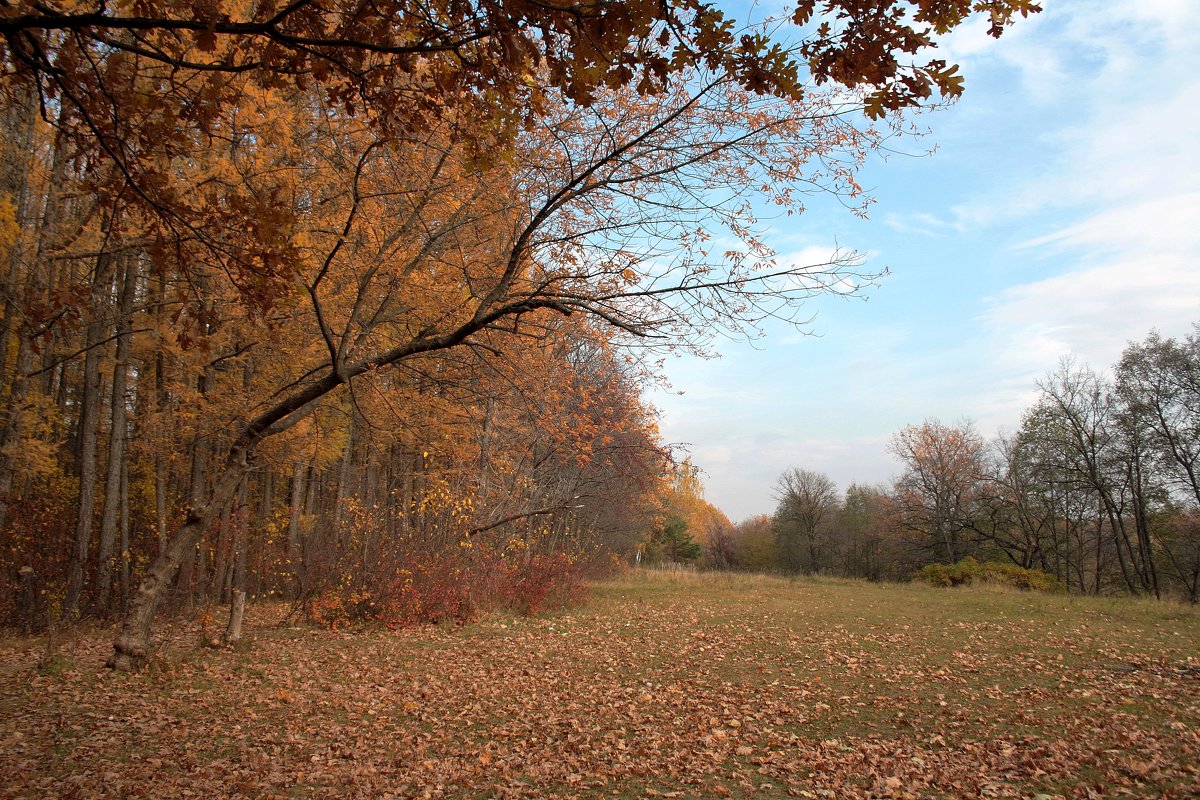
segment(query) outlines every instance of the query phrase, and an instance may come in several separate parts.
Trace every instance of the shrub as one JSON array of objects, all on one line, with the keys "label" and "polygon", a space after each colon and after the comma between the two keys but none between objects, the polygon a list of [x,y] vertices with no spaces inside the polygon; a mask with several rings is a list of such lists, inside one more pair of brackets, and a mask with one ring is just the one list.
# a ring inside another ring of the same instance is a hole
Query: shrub
[{"label": "shrub", "polygon": [[536,554],[514,553],[478,547],[470,550],[447,549],[404,560],[403,567],[393,567],[383,574],[377,568],[373,578],[346,581],[322,589],[305,608],[309,620],[332,627],[345,622],[379,621],[393,628],[448,622],[466,622],[476,618],[481,611],[495,609],[529,616],[575,605],[585,600],[586,586],[582,569],[564,553]]},{"label": "shrub", "polygon": [[1023,568],[1015,564],[999,562],[978,563],[974,558],[967,557],[955,564],[931,564],[924,567],[916,578],[934,587],[950,587],[962,585],[981,584],[1002,585],[1024,590],[1034,590],[1048,592],[1064,592],[1064,586],[1052,575],[1040,570]]},{"label": "shrub", "polygon": [[586,585],[581,571],[572,558],[563,553],[534,555],[515,564],[501,564],[499,568],[500,578],[493,592],[493,599],[500,608],[520,614],[530,616],[549,610],[559,609],[578,605],[586,599]]}]

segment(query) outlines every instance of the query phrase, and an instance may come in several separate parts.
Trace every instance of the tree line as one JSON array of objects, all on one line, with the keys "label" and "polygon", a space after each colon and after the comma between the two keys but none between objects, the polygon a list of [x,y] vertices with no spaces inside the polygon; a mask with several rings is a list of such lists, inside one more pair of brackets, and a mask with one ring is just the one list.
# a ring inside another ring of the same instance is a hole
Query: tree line
[{"label": "tree line", "polygon": [[849,576],[870,579],[908,579],[930,564],[953,564],[966,558],[1001,562],[1046,573],[1065,589],[1082,594],[1127,594],[1200,600],[1200,323],[1183,339],[1163,338],[1157,332],[1127,346],[1109,376],[1068,358],[1040,382],[1037,402],[1025,412],[1019,429],[987,441],[969,421],[949,425],[933,418],[901,429],[888,446],[904,468],[890,486],[851,485],[843,494],[825,474],[796,467],[785,472],[776,485],[777,506],[774,514],[743,521],[710,547],[713,562],[748,569]]}]

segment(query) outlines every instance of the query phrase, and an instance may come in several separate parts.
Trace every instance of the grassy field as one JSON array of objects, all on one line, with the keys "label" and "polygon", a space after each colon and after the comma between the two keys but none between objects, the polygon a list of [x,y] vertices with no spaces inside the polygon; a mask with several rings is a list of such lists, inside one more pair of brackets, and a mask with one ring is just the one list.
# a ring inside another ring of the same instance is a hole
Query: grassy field
[{"label": "grassy field", "polygon": [[180,623],[165,631],[164,655],[144,674],[114,676],[101,668],[111,631],[83,632],[62,646],[61,657],[38,667],[44,640],[0,642],[0,795],[19,797],[816,797],[1200,797],[1200,616],[1191,608],[1166,603],[1092,600],[987,589],[936,590],[921,587],[738,576],[637,573],[596,587],[587,607],[542,618],[490,617],[472,625],[397,632],[279,627],[280,608],[254,608],[244,646],[232,651],[199,648],[197,627]]}]

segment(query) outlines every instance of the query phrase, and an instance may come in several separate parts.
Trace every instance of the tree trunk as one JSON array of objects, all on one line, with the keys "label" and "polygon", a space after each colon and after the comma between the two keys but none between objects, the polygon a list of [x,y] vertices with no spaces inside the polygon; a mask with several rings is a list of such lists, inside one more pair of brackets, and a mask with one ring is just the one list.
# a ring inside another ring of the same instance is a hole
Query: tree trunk
[{"label": "tree trunk", "polygon": [[129,479],[128,460],[122,462],[120,476],[120,552],[119,556],[120,572],[120,588],[119,607],[122,615],[127,611],[131,587],[130,529],[129,504]]},{"label": "tree trunk", "polygon": [[[28,331],[22,331],[18,336],[18,348],[3,420],[3,430],[0,434],[0,525],[4,522],[7,510],[5,504],[12,485],[13,474],[10,460],[6,455],[19,445],[22,434],[22,417],[30,387],[28,379],[23,376],[32,370],[35,355]],[[56,232],[61,221],[61,188],[64,184],[68,160],[67,156],[66,135],[59,126],[54,142],[48,190],[37,231],[37,241],[30,278],[30,295],[42,301],[53,282],[48,280],[43,255],[57,240]],[[45,348],[43,358],[49,358],[50,348]],[[54,370],[45,375],[47,381],[53,376]],[[14,255],[19,251],[14,243]],[[6,359],[6,349],[0,353]],[[64,113],[60,108],[60,121]],[[66,367],[60,365],[59,372]]]},{"label": "tree trunk", "polygon": [[291,578],[290,590],[294,596],[298,593],[302,566],[302,517],[305,498],[305,480],[307,473],[307,466],[298,460],[294,465],[291,493],[291,504],[287,551],[288,573]]},{"label": "tree trunk", "polygon": [[104,506],[97,555],[96,593],[94,606],[99,615],[106,616],[112,612],[113,548],[117,534],[121,476],[125,463],[125,447],[128,433],[127,428],[126,397],[131,330],[130,316],[132,312],[138,267],[137,258],[127,258],[123,277],[112,390],[110,442],[106,481]]},{"label": "tree trunk", "polygon": [[228,597],[226,589],[227,576],[231,559],[232,541],[233,509],[232,504],[224,509],[220,516],[217,541],[213,557],[213,572],[211,584],[209,588],[209,597],[219,603],[225,602]]},{"label": "tree trunk", "polygon": [[114,643],[114,652],[106,664],[111,668],[121,670],[133,670],[141,667],[149,656],[151,644],[151,626],[161,598],[172,582],[185,556],[192,553],[218,514],[232,499],[243,476],[247,470],[247,450],[234,448],[208,502],[201,506],[190,508],[185,522],[152,564],[134,594],[119,635]]},{"label": "tree trunk", "polygon": [[160,455],[156,454],[154,461],[155,475],[155,495],[156,529],[158,540],[158,550],[160,554],[166,548],[168,535],[167,528],[167,479],[165,459]]},{"label": "tree trunk", "polygon": [[[2,129],[3,141],[3,160],[0,164],[0,201],[10,201],[18,230],[25,228],[29,223],[30,188],[28,183],[34,128],[38,106],[35,95],[28,86],[18,81],[13,86],[13,102],[4,104],[5,116]],[[20,235],[11,243],[6,281],[4,287],[4,313],[0,323],[0,387],[9,386],[8,356],[14,321],[20,317],[15,301],[23,261]]]},{"label": "tree trunk", "polygon": [[242,623],[246,599],[245,592],[240,589],[235,589],[232,594],[231,609],[228,625],[223,638],[225,645],[231,645],[235,644],[240,640]]},{"label": "tree trunk", "polygon": [[357,408],[352,405],[342,462],[340,466],[336,497],[334,504],[333,523],[336,545],[339,552],[344,548],[346,537],[344,532],[347,526],[345,507],[349,499],[354,493],[350,485],[353,474]]},{"label": "tree trunk", "polygon": [[[100,344],[106,337],[108,325],[102,314],[107,305],[106,299],[110,296],[113,261],[111,253],[103,252],[97,258],[91,293],[90,307],[95,316],[86,327],[86,345],[77,446],[77,457],[79,481],[78,509],[73,548],[68,567],[68,581],[63,607],[63,617],[69,619],[78,615],[84,580],[84,569],[91,543],[96,495],[98,430],[101,404]],[[112,218],[106,227],[111,228]]]},{"label": "tree trunk", "polygon": [[192,600],[192,608],[204,607],[208,605],[210,597],[208,590],[208,577],[210,549],[206,530],[196,546],[196,556],[194,564],[194,574]]},{"label": "tree trunk", "polygon": [[[167,474],[166,459],[157,447],[154,459],[156,527],[158,536],[159,553],[165,550],[167,543]],[[166,412],[168,404],[168,396],[166,386],[166,367],[164,354],[160,351],[155,354],[154,363],[154,376],[155,384],[154,395],[155,409],[160,415]],[[163,322],[165,302],[165,276],[160,276],[156,283],[155,312],[158,324]]]},{"label": "tree trunk", "polygon": [[233,535],[231,563],[226,588],[227,596],[232,597],[235,590],[245,591],[248,554],[248,530],[249,524],[248,503],[249,477],[245,474],[239,486],[236,511],[233,520]]},{"label": "tree trunk", "polygon": [[[252,573],[254,577],[252,597],[260,597],[263,593],[263,581],[265,550],[275,544],[267,536],[274,513],[274,473],[269,465],[266,465],[260,484],[259,510],[255,524],[255,530],[260,532],[255,550],[255,568]],[[243,583],[242,589],[247,588]]]},{"label": "tree trunk", "polygon": [[12,488],[14,474],[11,462],[6,454],[14,451],[23,436],[23,417],[29,389],[28,381],[19,377],[33,366],[34,353],[26,336],[20,336],[18,340],[18,344],[14,378],[3,418],[3,430],[0,434],[0,526],[4,523],[7,513],[7,500]]},{"label": "tree trunk", "polygon": [[[194,608],[197,601],[197,587],[203,584],[203,562],[201,552],[203,534],[182,557],[177,596],[183,610],[188,613]],[[196,435],[192,442],[191,451],[188,497],[189,509],[201,507],[208,485],[207,467],[209,452],[209,439],[201,433]],[[197,382],[197,388],[202,396],[207,396],[209,374],[207,369]]]}]

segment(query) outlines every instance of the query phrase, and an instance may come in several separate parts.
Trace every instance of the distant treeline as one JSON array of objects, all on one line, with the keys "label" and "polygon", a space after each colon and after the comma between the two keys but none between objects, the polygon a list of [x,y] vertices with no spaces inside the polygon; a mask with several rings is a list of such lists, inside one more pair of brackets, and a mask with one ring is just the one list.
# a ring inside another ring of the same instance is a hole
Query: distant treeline
[{"label": "distant treeline", "polygon": [[1194,603],[1200,598],[1200,327],[1180,341],[1152,333],[1142,342],[1128,345],[1110,377],[1068,359],[1039,383],[1040,398],[1025,414],[1019,431],[987,441],[967,422],[947,425],[935,419],[903,428],[890,441],[890,451],[902,461],[905,471],[889,486],[852,485],[841,495],[827,475],[803,469],[790,469],[778,480],[776,513],[713,530],[706,558],[714,566],[875,579],[909,579],[929,564],[957,562],[968,556],[1046,572],[1074,593],[1178,596]]}]

